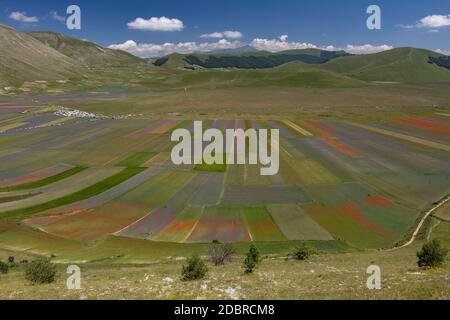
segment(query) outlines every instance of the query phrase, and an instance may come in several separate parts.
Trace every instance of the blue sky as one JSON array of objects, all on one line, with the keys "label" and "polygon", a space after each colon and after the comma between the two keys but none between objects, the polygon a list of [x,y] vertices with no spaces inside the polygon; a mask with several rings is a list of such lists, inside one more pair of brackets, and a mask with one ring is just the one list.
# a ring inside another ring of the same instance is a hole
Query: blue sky
[{"label": "blue sky", "polygon": [[[350,0],[340,1],[332,0],[312,1],[290,0],[239,0],[217,1],[210,0],[182,1],[151,1],[109,1],[99,0],[93,1],[77,0],[73,1],[49,0],[2,0],[0,4],[0,23],[9,25],[19,30],[49,30],[92,41],[106,47],[115,43],[118,47],[143,56],[159,55],[173,51],[206,50],[217,48],[230,48],[246,44],[251,44],[274,51],[286,48],[298,48],[311,46],[353,50],[362,53],[386,49],[391,47],[412,46],[450,52],[450,0],[398,0],[380,1]],[[62,19],[66,14],[66,8],[71,4],[76,4],[81,8],[82,18],[81,30],[68,30]],[[382,30],[368,30],[366,26],[367,15],[366,10],[371,3],[380,6],[382,15]],[[147,20],[153,17],[157,20],[136,24],[137,17]],[[212,32],[215,37],[200,37]],[[53,12],[57,12],[60,21],[56,20]],[[159,27],[169,29],[173,31],[160,31]],[[161,21],[160,17],[166,17],[171,20]],[[135,28],[128,26],[135,20]],[[419,20],[428,17],[422,24]],[[224,33],[232,30],[236,33]],[[164,47],[160,47],[164,43],[169,43]],[[360,46],[369,44],[365,48]]]}]

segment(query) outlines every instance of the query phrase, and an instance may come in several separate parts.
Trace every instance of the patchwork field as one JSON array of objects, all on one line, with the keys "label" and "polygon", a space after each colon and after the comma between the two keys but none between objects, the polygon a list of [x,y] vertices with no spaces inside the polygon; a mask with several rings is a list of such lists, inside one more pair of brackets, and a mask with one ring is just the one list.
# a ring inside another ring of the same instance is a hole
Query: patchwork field
[{"label": "patchwork field", "polygon": [[[229,119],[204,118],[204,129],[266,128],[280,130],[280,170],[276,176],[260,176],[261,165],[191,165],[175,166],[169,157],[174,144],[169,137],[175,128],[186,128],[193,133],[193,121],[176,115],[161,119],[136,115],[124,117],[70,118],[55,115],[53,108],[35,106],[24,114],[22,109],[0,108],[0,247],[65,256],[69,247],[75,251],[69,256],[81,259],[92,244],[101,241],[105,254],[124,254],[127,243],[151,250],[164,246],[176,248],[199,248],[212,241],[246,243],[253,241],[273,249],[289,247],[300,241],[308,241],[330,248],[387,248],[406,239],[424,211],[450,193],[450,117],[436,113],[407,115],[401,114],[363,119],[309,117]],[[435,214],[439,219],[448,220],[448,207],[443,207]],[[121,245],[104,248],[113,242]]]}]

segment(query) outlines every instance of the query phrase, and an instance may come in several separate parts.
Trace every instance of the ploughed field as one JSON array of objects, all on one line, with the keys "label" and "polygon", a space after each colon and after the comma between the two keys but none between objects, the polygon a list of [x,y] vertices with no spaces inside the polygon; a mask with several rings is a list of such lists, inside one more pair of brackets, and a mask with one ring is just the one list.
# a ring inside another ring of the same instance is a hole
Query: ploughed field
[{"label": "ploughed field", "polygon": [[280,170],[276,176],[260,176],[260,165],[234,165],[222,166],[192,165],[174,166],[170,157],[173,144],[169,136],[175,128],[193,129],[192,121],[173,116],[169,119],[151,119],[136,115],[117,119],[68,117],[56,115],[51,108],[28,107],[0,106],[0,247],[41,253],[89,251],[105,249],[109,254],[116,253],[122,248],[151,248],[158,251],[171,246],[182,252],[179,244],[200,245],[214,241],[242,243],[251,242],[282,245],[305,240],[332,247],[382,248],[392,246],[405,238],[425,211],[450,192],[450,115],[443,113],[386,117],[382,120],[360,120],[312,117],[283,119],[210,119],[203,122],[204,129],[264,128],[280,130]]}]

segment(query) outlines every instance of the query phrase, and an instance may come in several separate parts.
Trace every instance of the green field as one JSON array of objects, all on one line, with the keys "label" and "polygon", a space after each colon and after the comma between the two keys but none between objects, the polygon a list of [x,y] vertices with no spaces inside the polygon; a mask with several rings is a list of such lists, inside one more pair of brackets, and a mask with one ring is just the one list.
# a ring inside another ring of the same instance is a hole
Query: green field
[{"label": "green field", "polygon": [[[1,145],[7,158],[0,179],[5,184],[20,180],[25,183],[4,187],[0,192],[0,216],[2,221],[22,222],[38,234],[49,234],[82,244],[94,240],[105,240],[113,237],[190,245],[206,244],[212,241],[285,243],[288,247],[292,241],[306,241],[343,242],[347,248],[388,248],[405,240],[424,212],[448,194],[449,155],[445,148],[450,142],[447,132],[450,121],[446,116],[436,113],[407,114],[398,112],[392,116],[357,118],[350,122],[348,118],[307,116],[286,118],[250,118],[235,120],[205,119],[205,127],[215,126],[220,129],[255,126],[280,129],[280,172],[274,176],[260,176],[261,165],[172,165],[169,154],[174,143],[170,141],[171,127],[192,129],[192,120],[147,119],[140,116],[114,120],[80,121],[65,121],[63,125],[52,127],[39,126],[30,131],[5,131]],[[21,122],[36,122],[42,117],[54,118],[50,110],[37,106],[34,112],[21,116]],[[74,168],[38,179],[59,163],[71,163]],[[47,147],[46,152],[33,148],[37,144]],[[13,148],[20,148],[20,152],[8,153]]]}]

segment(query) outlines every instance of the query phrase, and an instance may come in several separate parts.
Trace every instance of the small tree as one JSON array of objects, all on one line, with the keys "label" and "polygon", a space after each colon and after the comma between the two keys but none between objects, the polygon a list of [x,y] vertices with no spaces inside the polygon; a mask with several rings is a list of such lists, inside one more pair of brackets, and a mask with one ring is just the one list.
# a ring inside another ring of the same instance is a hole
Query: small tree
[{"label": "small tree", "polygon": [[298,260],[305,260],[309,259],[312,255],[317,254],[317,252],[314,248],[310,246],[305,242],[304,241],[301,245],[294,249],[293,256]]},{"label": "small tree", "polygon": [[9,269],[9,268],[8,264],[3,262],[4,261],[0,261],[0,274],[4,274],[8,273]]},{"label": "small tree", "polygon": [[256,246],[252,244],[250,247],[248,252],[244,261],[244,271],[247,275],[248,274],[252,273],[256,267],[260,264],[262,259],[261,259],[259,251]]},{"label": "small tree", "polygon": [[208,269],[205,263],[201,260],[199,256],[195,255],[195,256],[188,258],[187,262],[183,265],[181,275],[181,280],[186,281],[198,280],[204,278],[208,271]]},{"label": "small tree", "polygon": [[439,266],[443,264],[446,258],[448,251],[446,248],[442,247],[441,242],[437,239],[433,239],[423,245],[422,249],[417,253],[418,261],[418,266],[422,268],[423,267],[435,267]]},{"label": "small tree", "polygon": [[231,257],[234,253],[234,249],[230,244],[226,244],[222,245],[220,244],[216,244],[209,247],[208,252],[212,262],[215,266],[223,265],[232,259],[231,258]]},{"label": "small tree", "polygon": [[33,261],[26,266],[25,277],[28,280],[33,283],[43,284],[44,283],[50,283],[54,282],[56,277],[57,271],[56,266],[49,261],[51,260],[45,259],[40,259]]},{"label": "small tree", "polygon": [[15,262],[15,257],[13,256],[9,256],[8,258],[8,262],[12,264]]}]

